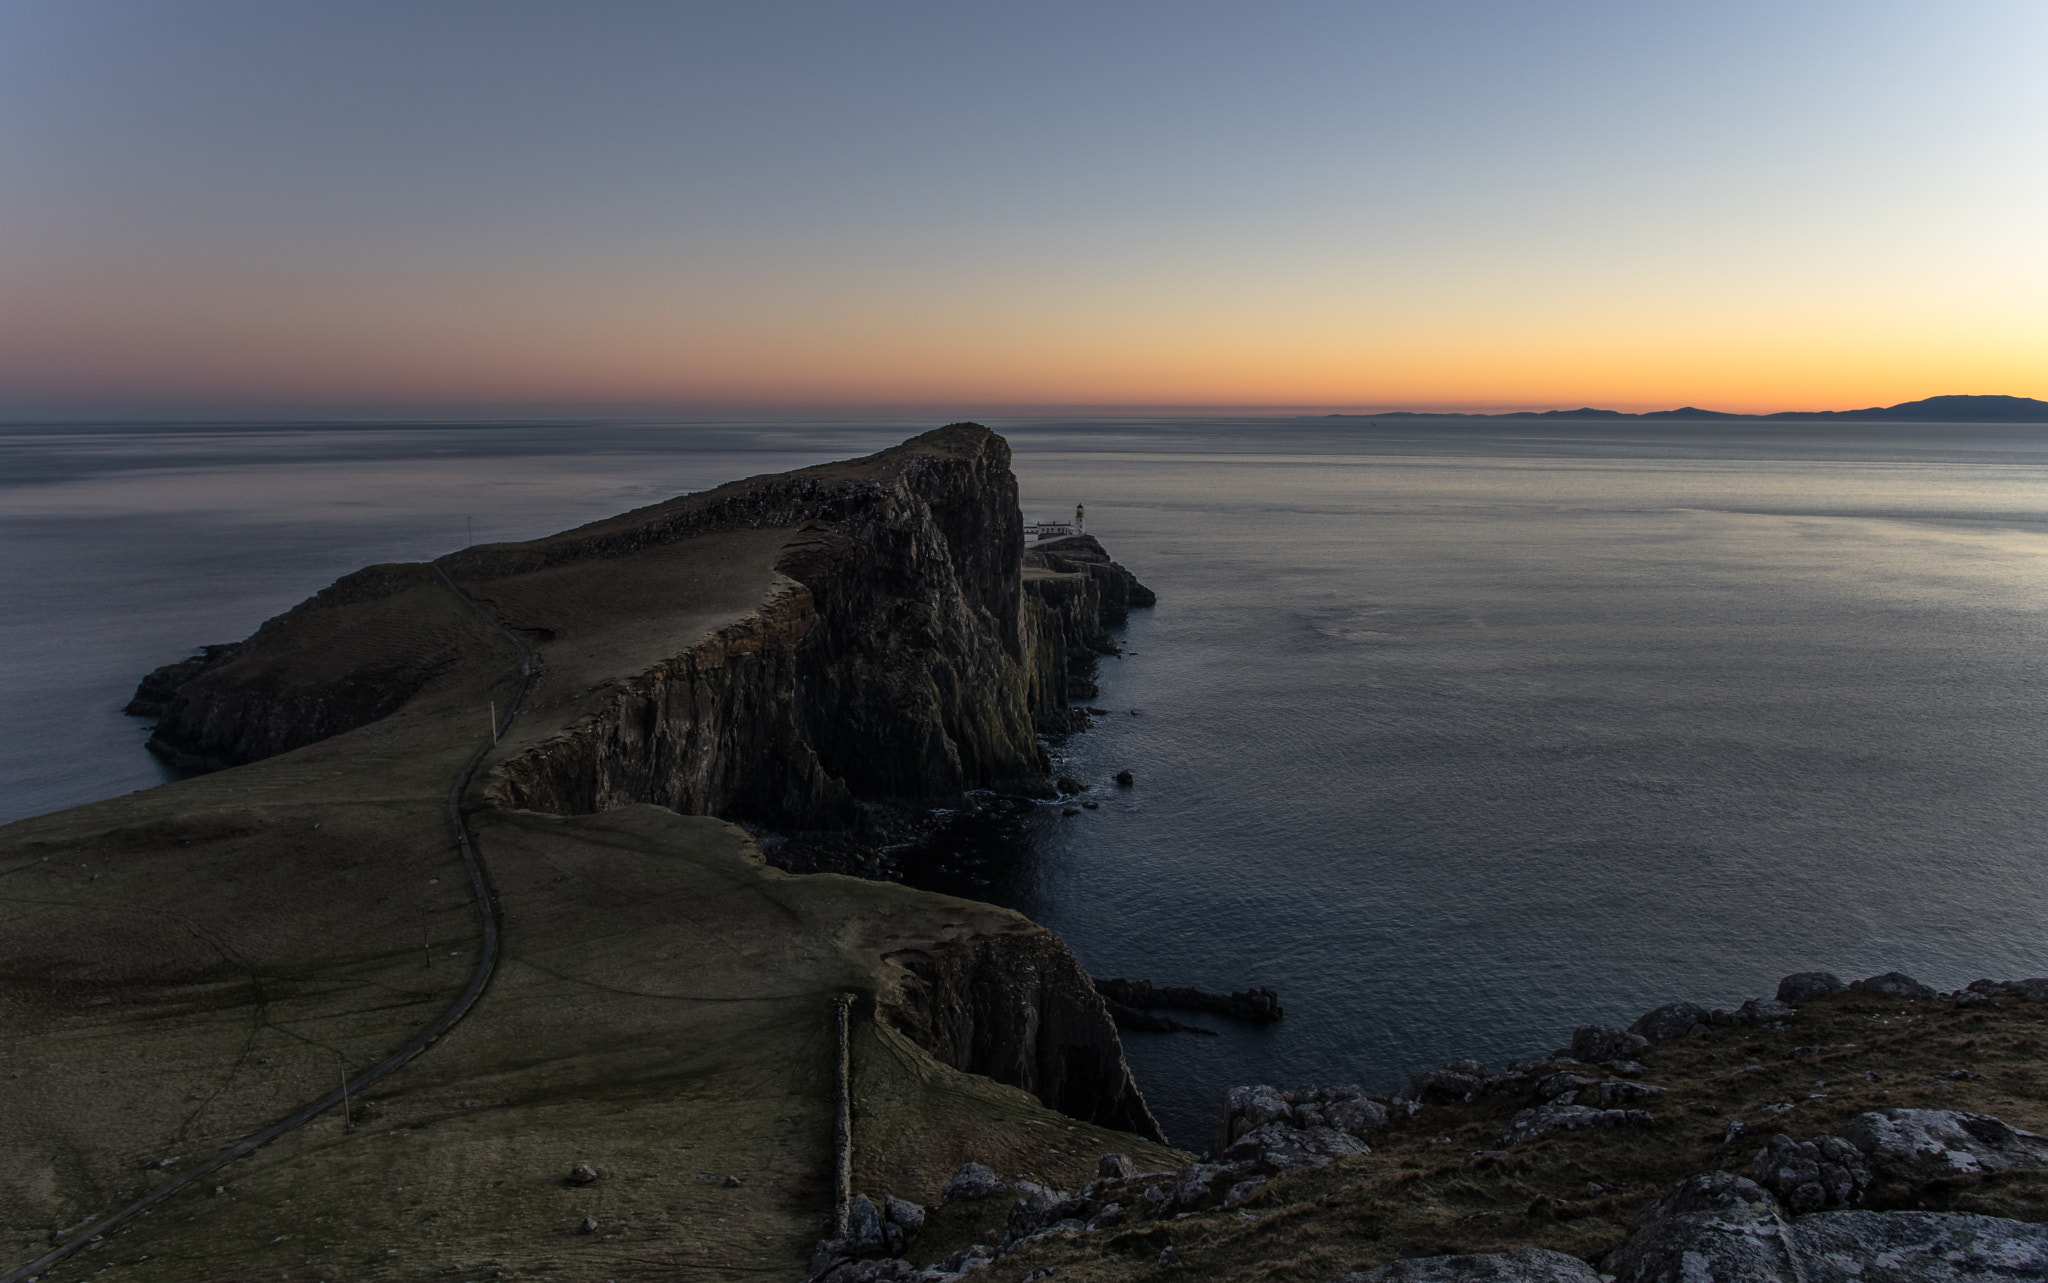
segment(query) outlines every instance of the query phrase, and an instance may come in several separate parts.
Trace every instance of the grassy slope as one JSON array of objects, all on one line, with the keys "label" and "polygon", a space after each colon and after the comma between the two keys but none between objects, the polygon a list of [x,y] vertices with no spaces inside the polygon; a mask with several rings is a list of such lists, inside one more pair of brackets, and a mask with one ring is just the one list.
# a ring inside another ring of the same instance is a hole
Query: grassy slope
[{"label": "grassy slope", "polygon": [[[432,1050],[359,1100],[355,1131],[328,1116],[222,1173],[222,1194],[191,1190],[53,1274],[141,1279],[535,1277],[789,1276],[829,1214],[829,1001],[841,990],[886,991],[894,981],[887,954],[957,933],[1030,929],[1012,913],[887,885],[769,870],[741,831],[714,820],[633,806],[593,817],[484,812],[474,820],[505,918],[505,960],[476,1012]],[[425,690],[385,721],[265,762],[0,829],[0,962],[8,982],[0,1109],[10,1120],[0,1152],[0,1250],[25,1262],[62,1230],[146,1190],[160,1158],[204,1156],[400,1045],[458,990],[475,955],[477,921],[442,808],[446,788],[485,730],[485,701],[509,698],[513,656],[445,591],[428,585],[296,624],[323,666],[338,645],[444,665]],[[477,587],[540,644],[544,674],[502,753],[571,724],[613,679],[628,678],[789,588],[771,569],[790,532],[722,535]],[[926,1198],[968,1156],[1006,1164],[1028,1134],[1070,1125],[1023,1093],[941,1067],[891,1033],[863,1032],[857,1141],[864,1187]],[[1171,1154],[1119,1137],[1038,1160],[1048,1178],[1081,1180],[1104,1147]],[[562,1179],[574,1162],[594,1163],[605,1178],[581,1189]]]}]

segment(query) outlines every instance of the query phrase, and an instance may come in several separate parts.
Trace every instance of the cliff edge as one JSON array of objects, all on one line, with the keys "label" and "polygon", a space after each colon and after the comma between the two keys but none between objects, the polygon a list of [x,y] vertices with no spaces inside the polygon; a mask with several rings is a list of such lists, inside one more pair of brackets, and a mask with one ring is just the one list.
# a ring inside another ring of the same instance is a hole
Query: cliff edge
[{"label": "cliff edge", "polygon": [[[449,785],[480,746],[488,751],[463,804],[503,925],[501,961],[471,1013],[421,1057],[355,1100],[222,1170],[216,1198],[192,1189],[93,1253],[130,1278],[352,1277],[560,1269],[570,1276],[625,1277],[657,1255],[721,1277],[797,1271],[831,1216],[832,1008],[855,998],[854,1170],[866,1188],[935,1202],[942,1174],[967,1155],[999,1155],[1047,1180],[1074,1180],[1106,1146],[1173,1161],[1124,1063],[1113,1022],[1077,960],[1054,935],[1010,911],[883,883],[775,870],[732,818],[781,827],[848,825],[874,799],[947,800],[970,788],[1043,788],[1032,691],[1045,681],[1028,628],[1063,624],[1028,600],[1008,446],[984,428],[956,424],[863,459],[733,483],[540,540],[472,549],[432,565],[374,566],[346,577],[239,642],[153,674],[137,698],[161,711],[155,749],[208,772],[178,783],[0,828],[0,869],[13,907],[0,923],[0,987],[10,1031],[0,1220],[37,1248],[296,1109],[411,1038],[469,981],[481,949],[479,914],[449,826]],[[511,626],[539,660],[516,721],[505,724],[521,659],[492,619]],[[1077,1140],[1047,1152],[1048,1128]]]}]

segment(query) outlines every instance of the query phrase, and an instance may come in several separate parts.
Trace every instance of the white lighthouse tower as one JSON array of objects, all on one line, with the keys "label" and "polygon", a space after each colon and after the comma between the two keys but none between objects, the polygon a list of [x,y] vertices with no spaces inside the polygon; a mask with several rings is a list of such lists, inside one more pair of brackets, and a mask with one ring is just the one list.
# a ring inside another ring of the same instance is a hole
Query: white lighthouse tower
[{"label": "white lighthouse tower", "polygon": [[1085,534],[1085,506],[1077,504],[1074,525],[1074,531],[1076,535]]}]

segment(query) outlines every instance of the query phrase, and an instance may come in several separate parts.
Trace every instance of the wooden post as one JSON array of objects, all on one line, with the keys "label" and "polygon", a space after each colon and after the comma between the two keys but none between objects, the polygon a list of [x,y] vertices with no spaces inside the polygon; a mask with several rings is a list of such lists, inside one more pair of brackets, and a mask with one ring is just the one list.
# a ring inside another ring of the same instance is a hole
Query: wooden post
[{"label": "wooden post", "polygon": [[498,725],[495,713],[495,702],[493,698],[490,702],[490,716],[492,744],[497,745],[499,737]]}]

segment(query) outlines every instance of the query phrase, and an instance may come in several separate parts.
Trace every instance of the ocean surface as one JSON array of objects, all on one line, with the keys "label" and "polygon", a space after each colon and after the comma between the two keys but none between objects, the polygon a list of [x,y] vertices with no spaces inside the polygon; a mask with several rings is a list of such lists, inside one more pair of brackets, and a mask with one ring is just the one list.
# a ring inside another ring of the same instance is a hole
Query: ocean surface
[{"label": "ocean surface", "polygon": [[[1189,1015],[1219,1036],[1126,1034],[1129,1059],[1173,1140],[1202,1148],[1222,1090],[1243,1082],[1351,1081],[1389,1089],[1408,1071],[1466,1055],[1493,1062],[1545,1052],[1587,1021],[1623,1022],[1669,999],[1729,1006],[1809,967],[1856,976],[1897,968],[1939,987],[2048,969],[2048,426],[1537,423],[1244,419],[991,421],[1012,440],[1028,517],[1058,517],[1085,502],[1091,531],[1161,597],[1123,630],[1126,656],[1101,662],[1100,725],[1050,746],[1101,807],[1067,819],[1053,806],[961,826],[968,856],[925,880],[1020,908],[1063,934],[1094,973],[1222,989],[1275,986],[1288,1016],[1266,1028]],[[822,418],[808,423],[6,427],[0,444],[0,821],[158,784],[166,776],[140,748],[148,727],[119,713],[142,671],[253,627],[360,564],[430,557],[475,540],[526,538],[721,481],[866,452],[934,424],[901,419]]]}]

